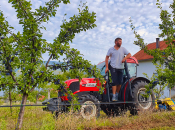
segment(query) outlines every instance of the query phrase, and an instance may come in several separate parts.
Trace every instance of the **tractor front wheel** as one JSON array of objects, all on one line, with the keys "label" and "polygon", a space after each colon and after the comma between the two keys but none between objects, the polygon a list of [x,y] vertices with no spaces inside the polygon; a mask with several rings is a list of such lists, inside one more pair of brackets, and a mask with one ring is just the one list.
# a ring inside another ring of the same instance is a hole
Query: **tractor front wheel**
[{"label": "tractor front wheel", "polygon": [[134,97],[133,97],[132,101],[134,101],[134,103],[131,108],[133,108],[130,111],[131,114],[134,115],[138,114],[138,111],[149,111],[147,110],[152,111],[154,109],[155,105],[154,100],[155,102],[155,97],[153,91],[151,90],[152,91],[150,95],[148,96],[150,97],[146,97],[142,96],[147,93],[144,92],[146,92],[146,88],[144,87],[148,84],[144,81],[138,80],[140,81],[136,81],[132,86],[132,93]]},{"label": "tractor front wheel", "polygon": [[98,118],[100,115],[100,103],[97,98],[92,95],[84,95],[80,97],[79,96],[79,101],[81,105],[81,107],[79,111],[79,113],[84,119],[88,119],[88,120],[94,117]]}]

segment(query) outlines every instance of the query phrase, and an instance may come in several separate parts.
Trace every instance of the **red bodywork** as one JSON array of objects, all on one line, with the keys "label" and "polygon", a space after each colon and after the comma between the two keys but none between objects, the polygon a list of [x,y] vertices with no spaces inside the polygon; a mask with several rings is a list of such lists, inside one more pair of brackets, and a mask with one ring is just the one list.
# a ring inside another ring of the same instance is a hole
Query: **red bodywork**
[{"label": "red bodywork", "polygon": [[[97,81],[97,83],[95,87],[86,87],[85,85],[88,83],[96,83],[95,78],[82,78],[82,80],[80,82],[80,88],[79,90],[74,92],[73,94],[79,93],[80,92],[95,91],[99,91],[99,87],[96,86],[100,86],[99,81]],[[131,57],[125,61],[127,61],[127,63],[133,63],[138,64],[138,62],[136,58],[135,57]],[[66,80],[65,83],[67,84],[68,88],[72,82],[76,82],[80,80],[78,79],[69,79],[71,80]],[[67,95],[65,96],[61,96],[62,101],[66,101],[68,100]],[[125,90],[127,88],[128,84],[128,82],[125,86]],[[106,88],[104,91],[104,94],[106,94]],[[98,64],[98,65],[104,62],[106,61],[104,61]],[[124,93],[125,95],[125,92]]]},{"label": "red bodywork", "polygon": [[[98,81],[96,82],[95,79],[96,78],[82,78],[82,80],[80,82],[80,89],[79,90],[74,92],[73,94],[75,94],[79,92],[92,91],[99,91],[99,88],[97,86],[101,86],[100,85]],[[80,80],[78,79],[69,79],[71,80],[66,80],[65,83],[67,84],[68,88],[72,82],[76,82]],[[96,87],[87,87],[85,86],[87,83],[97,83],[97,84]],[[67,96],[62,96],[61,98],[62,100],[66,100],[67,102],[67,99],[68,101]]]}]

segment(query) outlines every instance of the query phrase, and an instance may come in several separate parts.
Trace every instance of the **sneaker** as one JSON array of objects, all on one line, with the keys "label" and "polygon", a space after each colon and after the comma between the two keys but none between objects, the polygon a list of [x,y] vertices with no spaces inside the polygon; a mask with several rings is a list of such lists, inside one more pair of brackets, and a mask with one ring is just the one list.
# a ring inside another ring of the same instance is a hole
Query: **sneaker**
[{"label": "sneaker", "polygon": [[118,93],[116,93],[115,96],[118,97]]},{"label": "sneaker", "polygon": [[116,96],[113,96],[112,99],[112,101],[117,101],[118,100]]}]

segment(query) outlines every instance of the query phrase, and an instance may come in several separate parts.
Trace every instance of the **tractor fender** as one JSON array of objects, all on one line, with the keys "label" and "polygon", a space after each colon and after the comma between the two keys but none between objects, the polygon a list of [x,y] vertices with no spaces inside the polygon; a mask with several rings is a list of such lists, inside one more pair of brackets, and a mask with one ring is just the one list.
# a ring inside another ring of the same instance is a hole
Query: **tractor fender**
[{"label": "tractor fender", "polygon": [[[150,82],[150,80],[144,77],[135,77],[137,78],[133,78],[130,82],[131,82],[131,86],[132,88],[133,84],[139,80],[145,81],[147,81],[145,82],[149,84]],[[157,80],[153,82],[152,85],[151,89],[152,89],[160,82]]]},{"label": "tractor fender", "polygon": [[[132,99],[130,94],[130,90],[129,83],[128,80],[126,83],[125,81],[122,91],[123,95],[122,93],[122,99],[121,100],[125,102],[127,101],[131,101]],[[140,80],[148,82],[146,83],[150,83],[150,82],[147,78],[141,77],[132,77],[130,80],[131,86],[131,90],[132,88],[132,84],[137,81]]]},{"label": "tractor fender", "polygon": [[131,84],[131,88],[132,86],[132,84],[137,81],[139,80],[146,81],[148,83],[150,83],[150,80],[144,77],[134,77],[136,78],[132,78],[131,82],[130,80]]}]

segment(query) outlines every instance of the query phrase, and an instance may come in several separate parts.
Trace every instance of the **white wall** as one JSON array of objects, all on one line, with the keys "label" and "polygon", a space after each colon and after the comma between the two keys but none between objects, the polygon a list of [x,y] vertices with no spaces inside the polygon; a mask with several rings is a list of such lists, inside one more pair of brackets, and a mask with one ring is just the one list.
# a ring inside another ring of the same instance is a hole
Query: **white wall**
[{"label": "white wall", "polygon": [[[147,77],[142,74],[145,73],[147,74],[149,78],[151,78],[154,72],[155,74],[156,70],[155,72],[156,68],[153,64],[152,61],[153,60],[148,60],[150,61],[141,61],[139,62],[139,66],[137,66],[137,77],[145,77],[145,78]],[[161,98],[169,97],[169,89],[166,87],[164,91],[164,94]],[[158,85],[155,87],[160,87]]]},{"label": "white wall", "polygon": [[137,77],[146,77],[142,74],[144,73],[148,73],[147,74],[149,77],[150,79],[152,75],[155,71],[156,69],[157,68],[153,65],[152,61],[146,61],[142,62],[144,61],[141,62],[140,60],[139,65],[138,67],[137,65]]},{"label": "white wall", "polygon": [[174,96],[175,96],[175,88],[171,91],[171,95]]}]

